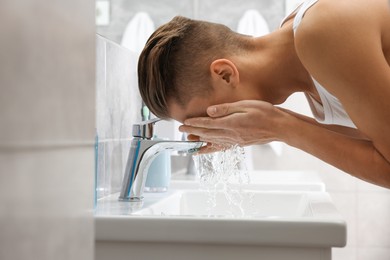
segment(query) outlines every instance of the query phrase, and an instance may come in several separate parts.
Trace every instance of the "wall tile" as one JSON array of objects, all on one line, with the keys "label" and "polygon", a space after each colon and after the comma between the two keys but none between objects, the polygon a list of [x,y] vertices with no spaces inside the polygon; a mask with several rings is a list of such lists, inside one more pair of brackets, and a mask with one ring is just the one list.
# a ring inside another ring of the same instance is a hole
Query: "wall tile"
[{"label": "wall tile", "polygon": [[317,173],[326,185],[326,190],[340,192],[345,191],[349,192],[356,191],[356,179],[348,174],[328,164],[309,154],[295,148],[285,145],[283,146],[283,150],[281,156],[277,156],[270,146],[266,145],[259,146],[253,146],[254,170],[292,170],[313,171]]},{"label": "wall tile", "polygon": [[359,222],[358,223],[358,247],[385,247],[390,248],[390,231],[389,227],[390,223],[390,195],[385,193],[371,192],[358,192],[358,206],[357,210]]},{"label": "wall tile", "polygon": [[340,192],[342,191],[347,192],[352,192],[356,191],[357,187],[357,179],[341,170],[338,169],[331,165],[321,161],[319,161],[318,170],[319,168],[319,173],[322,179],[326,185],[327,191],[331,191]]},{"label": "wall tile", "polygon": [[359,248],[358,251],[358,255],[357,260],[386,260],[390,259],[390,248],[386,247],[388,248]]},{"label": "wall tile", "polygon": [[105,142],[105,164],[104,168],[106,180],[109,184],[110,189],[110,193],[119,192],[121,188],[122,184],[123,177],[126,167],[131,140],[123,140],[121,141],[109,141]]},{"label": "wall tile", "polygon": [[[11,217],[5,217],[1,220],[2,232],[2,236],[7,236],[7,240],[1,240],[1,250],[0,255],[1,259],[23,260],[24,259],[56,259],[60,260],[77,259],[93,259],[94,241],[86,237],[93,236],[93,223],[85,218],[72,219],[71,221],[64,221],[64,217],[30,216],[15,216]],[[69,220],[72,216],[66,216]],[[88,218],[92,219],[92,216]]]},{"label": "wall tile", "polygon": [[109,141],[105,140],[98,143],[99,149],[98,161],[97,178],[97,197],[98,199],[120,191],[121,190],[123,177],[126,167],[131,141],[129,140],[121,140]]},{"label": "wall tile", "polygon": [[352,248],[357,246],[357,223],[358,221],[356,212],[357,206],[357,196],[355,192],[330,192],[331,197],[333,202],[338,210],[346,221],[347,223],[347,243],[346,248]]},{"label": "wall tile", "polygon": [[97,76],[97,101],[96,108],[98,144],[97,193],[98,198],[120,191],[127,160],[132,132],[132,125],[137,122],[141,121],[141,98],[138,90],[137,73],[137,55],[117,44],[103,37],[98,36],[97,53],[97,71],[100,73]]},{"label": "wall tile", "polygon": [[259,146],[253,146],[253,150],[254,166],[255,170],[291,170],[314,171],[319,174],[320,177],[326,185],[326,190],[328,191],[343,192],[341,191],[350,192],[356,191],[357,183],[356,178],[332,166],[309,154],[290,146],[284,145],[281,156],[277,156],[270,146],[266,145],[261,145]]},{"label": "wall tile", "polygon": [[94,92],[95,63],[94,18],[94,1],[68,1],[61,3],[44,4],[39,1],[26,1],[23,6],[13,1],[4,2],[0,11],[1,22],[0,29],[3,35],[0,47],[0,59],[5,62],[0,63],[0,73],[2,93],[0,97],[0,117],[3,121],[0,125],[0,145],[16,145],[59,142],[93,141],[95,120],[93,115],[95,107]]},{"label": "wall tile", "polygon": [[105,38],[106,38],[116,43],[121,43],[123,32],[124,34],[124,31],[116,32],[106,31],[102,29],[99,27],[97,27],[97,32]]},{"label": "wall tile", "polygon": [[0,259],[89,259],[93,259],[94,231],[92,214],[93,202],[93,192],[94,152],[93,147],[82,148],[30,150],[22,151],[0,152],[0,217],[0,225],[2,229],[0,236]]},{"label": "wall tile", "polygon": [[390,194],[390,189],[387,189],[377,185],[372,184],[368,182],[361,180],[357,180],[357,187],[358,191],[367,192],[380,192]]},{"label": "wall tile", "polygon": [[[9,173],[10,175],[4,174],[0,175],[2,187],[1,190],[8,197],[9,201],[4,201],[0,205],[0,215],[11,213],[24,215],[26,213],[43,214],[46,209],[49,213],[58,214],[70,212],[78,214],[84,214],[92,208],[93,199],[94,151],[93,146],[89,147],[54,149],[33,149],[19,152],[17,151],[7,153],[1,152],[0,155],[2,169],[1,173]],[[18,199],[18,204],[12,203]],[[77,198],[76,202],[71,198]],[[82,178],[85,176],[89,178]]]},{"label": "wall tile", "polygon": [[167,0],[156,1],[150,0],[139,1],[133,0],[111,0],[111,20],[109,26],[101,26],[97,28],[98,32],[112,40],[116,41],[119,43],[126,26],[131,20],[137,12],[147,12],[150,16],[154,23],[156,28],[172,19],[175,15],[180,15],[188,17],[193,17],[193,0],[181,0],[183,1]]},{"label": "wall tile", "polygon": [[357,251],[356,247],[348,247],[347,245],[347,248],[332,248],[332,260],[357,260]]},{"label": "wall tile", "polygon": [[279,157],[272,148],[268,145],[256,145],[252,147],[252,151],[254,160],[254,169],[257,170],[311,170],[316,169],[317,172],[318,159],[304,152],[292,147],[285,145],[283,145],[282,153]]},{"label": "wall tile", "polygon": [[122,138],[127,138],[131,137],[132,124],[133,124],[141,119],[141,99],[138,88],[137,73],[137,56],[128,50],[108,40],[106,46],[106,94],[105,98],[106,106],[106,117],[104,121],[105,130],[105,134],[98,138],[111,138],[115,139]]},{"label": "wall tile", "polygon": [[225,0],[217,0],[213,1],[199,1],[199,19],[206,20],[214,22],[221,23],[229,27],[233,30],[237,29],[239,19],[243,16],[244,12],[249,9],[255,9],[261,13],[264,17],[268,23],[270,30],[272,31],[278,28],[280,23],[284,16],[284,1],[264,0],[260,1],[252,0],[243,1]]},{"label": "wall tile", "polygon": [[107,105],[106,94],[107,90],[106,85],[106,44],[107,46],[106,40],[102,37],[97,34],[96,41],[96,130],[98,137],[102,138],[102,137],[106,136],[107,113],[107,108],[106,110]]},{"label": "wall tile", "polygon": [[106,146],[105,142],[104,142],[99,141],[97,145],[98,146],[97,153],[97,166],[95,174],[96,182],[95,186],[96,192],[96,198],[99,199],[110,194],[111,190],[110,183],[109,175],[107,174],[106,173],[105,167],[106,163],[105,164],[106,156]]}]

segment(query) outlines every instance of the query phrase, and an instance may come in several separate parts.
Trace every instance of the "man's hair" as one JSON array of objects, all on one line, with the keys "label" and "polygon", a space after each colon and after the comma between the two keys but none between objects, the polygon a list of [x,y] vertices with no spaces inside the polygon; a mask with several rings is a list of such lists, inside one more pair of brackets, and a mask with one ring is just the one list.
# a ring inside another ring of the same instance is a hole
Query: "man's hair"
[{"label": "man's hair", "polygon": [[164,119],[169,118],[168,106],[168,102],[173,101],[180,106],[184,108],[191,98],[196,96],[206,97],[212,89],[209,67],[214,60],[220,58],[225,58],[238,53],[244,49],[247,44],[247,39],[232,31],[227,27],[223,25],[202,21],[198,21],[179,16],[177,16],[168,23],[158,28],[151,36],[148,40],[140,56],[138,64],[138,78],[141,97],[152,113],[159,117]]}]

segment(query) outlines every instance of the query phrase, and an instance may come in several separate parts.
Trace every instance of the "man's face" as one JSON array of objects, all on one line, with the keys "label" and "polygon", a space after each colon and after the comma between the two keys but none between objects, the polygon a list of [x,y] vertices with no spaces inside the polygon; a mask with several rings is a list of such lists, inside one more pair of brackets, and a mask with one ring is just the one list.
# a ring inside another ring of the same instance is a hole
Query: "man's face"
[{"label": "man's face", "polygon": [[[213,90],[204,95],[194,96],[187,104],[184,109],[173,100],[169,102],[168,107],[170,118],[183,123],[185,119],[196,117],[203,117],[208,116],[206,111],[209,106],[226,103],[230,103],[238,101],[243,99],[253,99],[246,96],[246,98],[242,95],[246,91],[242,89],[238,90],[237,88],[224,88],[217,85],[213,85]],[[241,96],[237,93],[240,92]]]},{"label": "man's face", "polygon": [[211,97],[209,98],[197,97],[193,97],[184,109],[180,106],[174,101],[169,102],[169,113],[171,118],[182,123],[183,123],[185,119],[196,117],[200,117],[207,116],[206,110],[208,109],[206,108],[216,103],[213,102]]}]

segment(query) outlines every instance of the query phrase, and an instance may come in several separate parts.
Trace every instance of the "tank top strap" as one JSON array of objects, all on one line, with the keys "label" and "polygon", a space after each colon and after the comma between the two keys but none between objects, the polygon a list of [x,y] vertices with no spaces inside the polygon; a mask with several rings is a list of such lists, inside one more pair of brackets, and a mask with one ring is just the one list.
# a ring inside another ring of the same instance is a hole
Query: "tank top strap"
[{"label": "tank top strap", "polygon": [[290,13],[284,17],[279,26],[281,28],[287,20],[288,20],[297,13],[297,12],[302,5],[302,3],[300,4]]},{"label": "tank top strap", "polygon": [[295,18],[294,19],[293,26],[294,34],[295,34],[297,29],[301,22],[307,10],[317,2],[319,0],[308,0],[304,2],[303,3],[300,7],[296,14]]}]

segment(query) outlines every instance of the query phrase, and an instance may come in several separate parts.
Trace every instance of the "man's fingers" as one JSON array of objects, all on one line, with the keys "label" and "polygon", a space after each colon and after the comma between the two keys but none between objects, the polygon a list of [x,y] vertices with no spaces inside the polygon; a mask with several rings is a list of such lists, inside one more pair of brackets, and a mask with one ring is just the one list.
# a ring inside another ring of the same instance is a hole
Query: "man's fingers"
[{"label": "man's fingers", "polygon": [[207,114],[211,117],[221,117],[229,115],[235,113],[244,112],[244,110],[242,106],[241,107],[240,102],[236,102],[234,103],[228,103],[216,105],[211,106],[207,108]]},{"label": "man's fingers", "polygon": [[187,139],[190,141],[200,141],[200,137],[196,135],[190,134],[187,136]]},{"label": "man's fingers", "polygon": [[194,127],[183,125],[179,127],[179,131],[188,133],[189,134],[188,139],[195,140],[197,136],[203,142],[205,138],[210,139],[216,139],[222,137],[230,137],[232,133],[227,129],[215,129],[198,127]]},{"label": "man's fingers", "polygon": [[232,103],[227,103],[216,105],[211,106],[207,108],[207,113],[210,117],[199,117],[186,119],[183,124],[185,125],[215,129],[224,128],[228,128],[231,122],[232,121],[226,120],[229,116],[233,116],[240,113],[247,113],[248,109],[256,105],[256,101],[248,100],[244,100]]},{"label": "man's fingers", "polygon": [[232,147],[232,145],[221,145],[209,142],[204,146],[200,148],[200,150],[194,155],[199,155],[211,153],[222,151],[226,149],[228,149]]},{"label": "man's fingers", "polygon": [[179,130],[183,132],[189,132],[183,129],[188,129],[189,126],[197,127],[198,128],[217,129],[226,128],[226,124],[224,119],[223,121],[223,118],[200,117],[196,117],[198,118],[193,118],[187,119],[184,121],[184,125],[180,126]]},{"label": "man's fingers", "polygon": [[222,148],[217,148],[214,146],[207,146],[209,145],[201,147],[199,151],[195,154],[195,156],[198,155],[207,154],[217,152],[222,150]]},{"label": "man's fingers", "polygon": [[215,105],[213,105],[207,108],[207,114],[211,117],[221,117],[229,115],[236,113],[244,113],[248,111],[248,109],[254,108],[258,108],[264,106],[265,104],[270,105],[269,103],[261,101],[255,100],[242,100],[235,102],[231,103],[227,103]]}]

